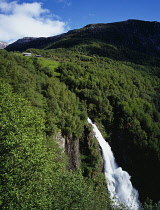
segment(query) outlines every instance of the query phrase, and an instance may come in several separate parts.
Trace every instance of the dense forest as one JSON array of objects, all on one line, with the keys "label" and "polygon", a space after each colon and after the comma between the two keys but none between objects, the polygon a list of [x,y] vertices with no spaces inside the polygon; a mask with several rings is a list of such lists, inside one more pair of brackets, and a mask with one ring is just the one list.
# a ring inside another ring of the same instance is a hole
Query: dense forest
[{"label": "dense forest", "polygon": [[[160,183],[160,96],[160,60],[156,54],[149,55],[149,46],[146,52],[113,43],[108,43],[104,37],[97,39],[96,34],[91,40],[90,33],[83,36],[78,35],[75,33],[64,36],[52,43],[43,44],[43,49],[30,48],[28,42],[25,50],[41,57],[23,57],[21,52],[17,51],[8,52],[4,50],[0,50],[0,74],[1,78],[0,89],[1,107],[0,111],[1,167],[1,190],[0,205],[2,209],[94,209],[98,210],[105,209],[113,209],[112,202],[109,198],[106,181],[103,174],[103,162],[98,144],[93,134],[91,127],[87,122],[88,116],[97,124],[106,140],[110,144],[119,165],[130,174],[133,185],[138,189],[142,205],[141,209],[160,209],[159,197]],[[65,139],[65,148],[60,148],[57,136]],[[121,204],[117,209],[126,209]]]},{"label": "dense forest", "polygon": [[[106,190],[106,183],[100,166],[101,160],[97,153],[97,144],[91,134],[89,137],[90,129],[86,124],[87,115],[86,110],[75,94],[68,90],[68,88],[54,76],[54,71],[45,67],[36,58],[25,58],[16,53],[9,53],[4,50],[0,51],[1,79],[1,99],[1,110],[0,114],[1,122],[1,129],[0,133],[1,143],[1,209],[94,209],[94,206],[98,206],[103,209],[107,208],[108,204]],[[86,145],[88,152],[91,156],[85,157],[84,151],[82,162],[84,166],[75,168],[74,164],[69,171],[69,162],[65,154],[61,151],[56,143],[56,136],[59,131],[71,141],[77,142],[77,138],[83,142],[86,137],[86,143],[92,139],[90,147]],[[82,174],[85,169],[85,175]],[[95,159],[95,163],[91,161]]]}]

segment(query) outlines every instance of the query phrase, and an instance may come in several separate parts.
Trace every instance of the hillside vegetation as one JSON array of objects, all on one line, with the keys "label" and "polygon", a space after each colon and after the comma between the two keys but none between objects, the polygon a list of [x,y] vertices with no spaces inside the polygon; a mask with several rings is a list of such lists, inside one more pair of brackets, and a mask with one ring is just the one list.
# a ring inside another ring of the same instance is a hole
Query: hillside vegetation
[{"label": "hillside vegetation", "polygon": [[[143,205],[143,209],[158,209],[159,204],[153,204],[160,200],[159,194],[160,184],[160,98],[160,60],[157,56],[159,52],[157,47],[158,39],[159,23],[131,21],[122,23],[90,25],[57,38],[39,39],[17,47],[14,43],[8,50],[26,50],[34,54],[42,55],[42,58],[22,57],[20,53],[0,50],[0,66],[2,101],[1,117],[2,125],[2,131],[1,135],[2,141],[2,176],[3,180],[1,184],[3,193],[1,200],[2,209],[18,209],[20,204],[22,209],[103,209],[112,209],[104,178],[102,171],[102,162],[97,142],[94,138],[91,129],[87,124],[87,116],[97,123],[105,138],[110,144],[119,165],[131,175],[133,185],[138,189],[141,203],[148,198],[154,201],[149,200]],[[60,132],[70,146],[66,151],[67,154],[62,153],[56,143],[56,136]],[[29,178],[27,171],[31,171]],[[76,162],[71,165],[72,159]],[[31,204],[28,201],[33,197]],[[132,30],[136,32],[133,37]],[[151,37],[153,42],[149,45]]]},{"label": "hillside vegetation", "polygon": [[[89,170],[91,164],[96,166],[96,163],[92,163],[91,160],[85,160],[84,154],[82,161],[83,165],[88,164],[87,166],[68,171],[68,158],[59,148],[56,142],[56,136],[58,132],[70,139],[70,141],[76,141],[77,138],[87,138],[95,144],[93,137],[86,136],[85,132],[91,133],[85,127],[87,119],[86,109],[76,96],[75,94],[68,90],[67,86],[61,82],[55,77],[53,68],[45,67],[47,60],[44,61],[33,58],[26,58],[16,53],[9,53],[5,51],[0,51],[1,80],[0,87],[0,104],[1,102],[0,117],[1,160],[0,189],[1,189],[0,202],[1,209],[95,209],[94,206],[98,209],[108,209],[109,201],[107,198],[105,178],[99,166],[96,172],[94,168]],[[88,153],[91,153],[93,158],[98,157],[96,153],[97,147],[89,149],[87,144]],[[84,169],[89,171],[82,177]],[[91,179],[94,173],[94,180]]]}]

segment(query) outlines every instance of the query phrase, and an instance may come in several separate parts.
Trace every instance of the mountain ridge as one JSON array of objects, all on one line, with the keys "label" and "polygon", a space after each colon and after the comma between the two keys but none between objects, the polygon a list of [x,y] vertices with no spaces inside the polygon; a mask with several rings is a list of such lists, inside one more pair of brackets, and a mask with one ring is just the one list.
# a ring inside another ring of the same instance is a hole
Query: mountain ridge
[{"label": "mountain ridge", "polygon": [[[105,43],[115,45],[113,46],[125,47],[137,51],[151,55],[158,56],[160,55],[160,23],[155,21],[152,22],[132,19],[128,19],[130,20],[120,22],[108,23],[103,23],[89,24],[82,28],[69,31],[66,33],[51,37],[46,38],[42,37],[32,39],[29,41],[20,43],[21,39],[16,41],[6,48],[7,50],[12,51],[12,50],[23,51],[30,48],[45,49],[52,49],[61,47],[65,48],[65,46],[70,47],[75,45],[79,43],[84,43],[88,41],[95,40],[99,40]],[[76,40],[78,37],[78,41]]]},{"label": "mountain ridge", "polygon": [[2,49],[6,48],[9,44],[9,43],[2,41],[0,41],[0,49]]},{"label": "mountain ridge", "polygon": [[[120,166],[131,175],[133,186],[138,189],[140,196],[140,201],[144,203],[147,197],[155,202],[160,201],[159,194],[160,184],[159,180],[160,174],[160,90],[160,76],[159,39],[160,23],[135,20],[128,20],[128,21],[106,24],[101,23],[97,24],[90,24],[80,29],[74,30],[58,36],[45,38],[40,37],[33,40],[32,37],[22,39],[17,46],[21,51],[25,49],[29,52],[35,55],[41,55],[41,57],[24,57],[20,52],[8,52],[5,50],[0,50],[0,61],[2,65],[1,72],[1,76],[3,80],[12,86],[13,90],[17,95],[29,100],[32,106],[37,112],[42,111],[42,117],[45,123],[41,130],[47,136],[43,143],[49,148],[54,149],[53,140],[55,140],[57,132],[60,132],[60,136],[65,139],[65,151],[67,156],[66,165],[68,170],[82,169],[82,176],[92,183],[93,190],[100,189],[94,196],[94,199],[89,197],[89,208],[83,207],[83,209],[98,209],[111,209],[104,207],[107,200],[102,198],[101,193],[106,193],[106,187],[101,179],[103,168],[101,153],[98,142],[94,140],[91,127],[87,124],[87,115],[91,118],[93,122],[97,124],[106,140],[111,146],[118,164]],[[3,118],[10,126],[10,120],[7,116],[5,100],[1,97],[5,114]],[[11,116],[17,116],[16,110],[15,106],[8,104],[8,108],[11,112]],[[13,117],[13,125],[20,125],[20,121],[15,121]],[[80,209],[82,209],[83,198],[84,197],[80,197]],[[57,155],[55,159],[59,163],[62,159]],[[66,196],[62,194],[65,202],[68,200]],[[5,132],[11,140],[10,132]],[[64,191],[68,193],[67,188],[63,187]],[[77,196],[77,191],[70,190],[75,194]],[[18,181],[16,176],[13,184]],[[79,183],[75,188],[80,188]],[[21,156],[24,157],[23,150],[22,151]],[[61,189],[61,185],[55,189]],[[88,191],[82,195],[88,195]],[[17,137],[15,131],[15,142]],[[5,97],[8,98],[7,91]],[[2,161],[2,165],[7,165]],[[86,189],[91,189],[88,185]],[[95,201],[90,205],[90,201]],[[10,203],[6,201],[6,206]],[[3,87],[8,90],[6,85]],[[19,134],[24,133],[20,130]],[[17,152],[16,147],[13,151]],[[28,185],[24,183],[25,188]],[[12,98],[12,94],[8,95]],[[30,123],[26,124],[30,127]],[[105,189],[101,189],[103,185]],[[99,204],[95,204],[98,200]]]}]

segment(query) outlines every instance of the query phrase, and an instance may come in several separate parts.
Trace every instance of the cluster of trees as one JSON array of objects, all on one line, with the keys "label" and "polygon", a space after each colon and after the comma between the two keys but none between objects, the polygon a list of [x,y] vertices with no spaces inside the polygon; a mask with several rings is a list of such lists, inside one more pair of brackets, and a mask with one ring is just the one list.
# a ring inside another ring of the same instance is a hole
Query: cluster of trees
[{"label": "cluster of trees", "polygon": [[0,205],[1,209],[95,209],[95,205],[99,209],[109,209],[109,200],[107,199],[105,179],[101,171],[92,179],[88,176],[83,177],[83,168],[71,171],[67,171],[68,161],[67,156],[60,150],[55,141],[55,137],[58,131],[69,138],[71,134],[76,138],[82,138],[84,135],[84,127],[87,115],[85,107],[80,102],[74,93],[68,90],[65,84],[61,82],[51,74],[54,69],[49,69],[45,68],[38,59],[22,57],[19,53],[9,53],[4,50],[0,51],[0,102],[1,106],[0,111],[0,151],[1,157],[0,166],[1,170],[0,177],[0,187],[1,191],[0,200]]},{"label": "cluster of trees", "polygon": [[[2,173],[3,179],[1,186],[4,193],[0,200],[2,208],[18,209],[20,204],[22,208],[45,209],[96,209],[109,209],[111,204],[106,188],[104,177],[101,172],[102,168],[102,162],[97,151],[98,145],[94,138],[90,136],[91,131],[86,125],[88,116],[98,124],[105,138],[110,143],[119,165],[131,174],[133,184],[139,191],[142,203],[149,197],[153,202],[149,200],[143,205],[143,209],[158,209],[159,203],[153,204],[159,200],[159,194],[160,184],[159,180],[160,174],[160,91],[160,71],[159,66],[160,62],[158,58],[132,51],[122,46],[114,46],[98,40],[73,39],[63,40],[63,49],[61,41],[49,46],[48,49],[27,49],[33,53],[42,55],[46,59],[22,57],[19,53],[13,52],[0,51],[0,73],[3,83],[2,88],[9,92],[2,94],[2,124],[7,125],[2,132],[2,145],[3,159],[2,164],[6,164]],[[78,138],[80,143],[81,170],[66,171],[67,159],[65,155],[61,153],[53,139],[59,130],[67,138],[72,137],[71,141]],[[26,171],[31,171],[29,178]],[[16,179],[19,174],[23,174]],[[28,202],[33,197],[32,202]]]},{"label": "cluster of trees", "polygon": [[[160,162],[160,117],[159,100],[160,96],[159,87],[160,83],[159,72],[158,59],[152,57],[148,61],[148,55],[144,61],[140,59],[135,63],[129,61],[115,60],[109,58],[104,55],[103,57],[96,56],[92,57],[92,60],[76,60],[78,59],[66,62],[62,62],[56,71],[60,74],[60,80],[67,84],[70,90],[74,92],[87,106],[88,115],[95,121],[99,123],[106,139],[110,142],[118,163],[131,174],[134,186],[135,185],[140,193],[140,198],[143,202],[148,197],[155,201],[159,201],[159,192],[160,184],[159,180]],[[91,56],[89,50],[86,55]],[[153,59],[156,61],[152,64]]]}]

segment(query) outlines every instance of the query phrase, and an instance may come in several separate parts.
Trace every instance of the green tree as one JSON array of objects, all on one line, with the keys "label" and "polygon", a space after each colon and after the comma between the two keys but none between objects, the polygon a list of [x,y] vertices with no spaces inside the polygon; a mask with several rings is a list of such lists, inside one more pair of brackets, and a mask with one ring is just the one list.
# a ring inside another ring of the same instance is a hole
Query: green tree
[{"label": "green tree", "polygon": [[41,115],[38,110],[32,108],[30,104],[16,95],[12,93],[10,86],[1,79],[0,88],[0,102],[1,106],[0,111],[0,121],[1,125],[0,136],[0,149],[1,159],[0,163],[1,173],[0,172],[1,180],[0,186],[1,188],[1,209],[44,209],[44,205],[45,206],[49,205],[47,190],[49,177],[48,178],[49,173],[46,173],[47,167],[46,162],[47,158],[47,154],[45,149],[42,143],[45,137],[44,132],[44,123]]}]

